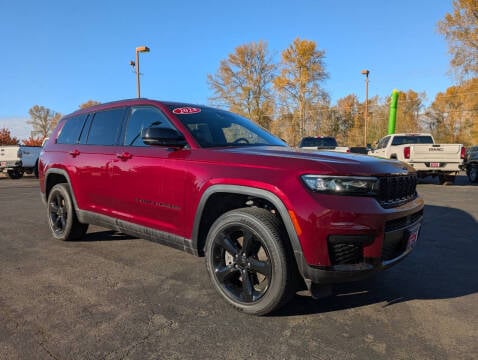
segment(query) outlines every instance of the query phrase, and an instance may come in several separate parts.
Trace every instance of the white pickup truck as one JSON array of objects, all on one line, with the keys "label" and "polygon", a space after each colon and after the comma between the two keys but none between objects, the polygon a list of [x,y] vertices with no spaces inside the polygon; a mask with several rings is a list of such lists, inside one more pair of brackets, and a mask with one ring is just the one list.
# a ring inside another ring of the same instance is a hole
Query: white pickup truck
[{"label": "white pickup truck", "polygon": [[336,139],[334,137],[324,136],[319,136],[317,137],[306,137],[302,138],[298,146],[299,148],[307,150],[324,150],[340,152],[350,152],[350,147],[344,147],[338,146]]},{"label": "white pickup truck", "polygon": [[19,179],[26,173],[34,173],[38,178],[38,160],[42,147],[17,145],[8,145],[4,146],[0,146],[0,172],[6,172],[11,179]]},{"label": "white pickup truck", "polygon": [[376,148],[368,153],[370,155],[390,159],[396,159],[406,163],[412,166],[417,170],[419,177],[423,177],[430,176],[434,177],[438,176],[440,185],[449,182],[453,183],[456,175],[460,170],[464,160],[465,154],[465,147],[461,144],[435,144],[434,140],[431,134],[423,133],[413,134],[401,133],[385,136],[379,141]]}]

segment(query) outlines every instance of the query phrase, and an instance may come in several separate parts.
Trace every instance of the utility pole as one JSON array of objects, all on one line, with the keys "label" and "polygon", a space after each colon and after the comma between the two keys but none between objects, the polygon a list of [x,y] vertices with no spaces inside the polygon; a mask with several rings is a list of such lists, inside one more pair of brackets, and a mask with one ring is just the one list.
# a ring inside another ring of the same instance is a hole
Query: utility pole
[{"label": "utility pole", "polygon": [[364,118],[364,146],[367,147],[367,132],[368,112],[368,78],[370,71],[368,70],[363,70],[362,69],[361,74],[365,75],[366,89],[365,111]]}]

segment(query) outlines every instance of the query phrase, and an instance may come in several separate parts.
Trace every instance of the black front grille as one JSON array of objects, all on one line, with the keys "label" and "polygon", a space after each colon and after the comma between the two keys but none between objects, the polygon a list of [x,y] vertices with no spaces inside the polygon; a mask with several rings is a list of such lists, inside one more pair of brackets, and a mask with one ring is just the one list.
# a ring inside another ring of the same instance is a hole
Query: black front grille
[{"label": "black front grille", "polygon": [[364,261],[363,252],[363,248],[371,244],[374,239],[374,235],[330,235],[327,240],[328,244],[329,257],[332,265],[343,265],[358,264]]},{"label": "black front grille", "polygon": [[388,221],[385,224],[385,233],[401,229],[405,227],[418,221],[423,215],[423,210],[421,210],[417,212],[408,216]]},{"label": "black front grille", "polygon": [[411,174],[409,175],[402,175],[383,177],[379,178],[379,190],[377,198],[382,207],[387,208],[397,207],[416,198],[417,196],[416,188],[417,182],[417,174]]},{"label": "black front grille", "polygon": [[344,243],[330,244],[329,242],[329,256],[332,264],[334,265],[357,264],[363,262],[363,246],[360,244],[348,244]]}]

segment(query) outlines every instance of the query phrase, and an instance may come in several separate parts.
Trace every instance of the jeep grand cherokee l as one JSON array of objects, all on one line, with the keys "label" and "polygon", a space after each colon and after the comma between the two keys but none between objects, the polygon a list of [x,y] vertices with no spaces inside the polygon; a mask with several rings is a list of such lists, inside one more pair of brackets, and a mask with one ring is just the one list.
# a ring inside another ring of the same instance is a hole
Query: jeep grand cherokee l
[{"label": "jeep grand cherokee l", "polygon": [[313,295],[329,284],[359,279],[395,264],[410,253],[417,239],[422,219],[423,201],[416,191],[416,172],[398,161],[334,152],[309,152],[292,148],[252,122],[233,113],[205,106],[140,99],[132,99],[94,106],[63,117],[45,146],[40,158],[40,188],[47,210],[48,221],[53,237],[62,240],[75,240],[83,237],[90,223],[175,247],[206,259],[206,267],[214,287],[225,300],[244,312],[259,315],[269,313],[286,303],[301,286],[307,286]]}]

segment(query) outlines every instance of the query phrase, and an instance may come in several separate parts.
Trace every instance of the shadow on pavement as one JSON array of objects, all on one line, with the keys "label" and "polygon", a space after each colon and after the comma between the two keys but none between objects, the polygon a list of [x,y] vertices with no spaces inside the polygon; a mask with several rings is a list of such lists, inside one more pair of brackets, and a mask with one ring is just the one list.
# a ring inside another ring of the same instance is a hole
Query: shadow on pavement
[{"label": "shadow on pavement", "polygon": [[468,178],[464,173],[460,173],[460,174],[456,176],[454,183],[448,183],[443,185],[439,184],[439,182],[438,177],[426,176],[428,177],[423,178],[419,178],[418,181],[419,184],[435,184],[438,186],[477,186],[478,184],[476,183],[471,183]]},{"label": "shadow on pavement", "polygon": [[423,226],[417,247],[405,260],[393,267],[365,281],[336,285],[334,289],[334,295],[324,299],[314,300],[310,297],[297,295],[289,304],[277,312],[272,316],[290,316],[317,313],[324,313],[353,308],[379,303],[384,303],[384,307],[415,299],[423,299],[427,300],[455,298],[464,296],[478,292],[478,223],[472,216],[461,210],[445,207],[426,205],[425,210],[425,216]]},{"label": "shadow on pavement", "polygon": [[130,240],[137,239],[137,238],[126,234],[110,230],[103,230],[105,231],[89,232],[80,240],[76,240],[75,242],[85,242],[108,241]]}]

